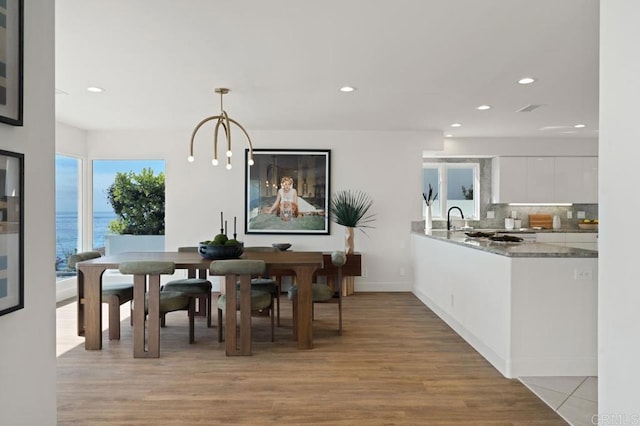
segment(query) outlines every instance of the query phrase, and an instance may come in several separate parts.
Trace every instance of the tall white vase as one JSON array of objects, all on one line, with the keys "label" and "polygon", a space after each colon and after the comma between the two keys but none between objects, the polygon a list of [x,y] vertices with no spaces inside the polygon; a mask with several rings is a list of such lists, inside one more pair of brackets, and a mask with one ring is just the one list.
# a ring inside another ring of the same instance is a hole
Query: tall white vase
[{"label": "tall white vase", "polygon": [[354,253],[354,232],[355,228],[351,227],[345,227],[345,252],[346,254],[350,254]]},{"label": "tall white vase", "polygon": [[432,229],[432,212],[430,204],[426,209],[425,212],[425,233],[430,233]]}]

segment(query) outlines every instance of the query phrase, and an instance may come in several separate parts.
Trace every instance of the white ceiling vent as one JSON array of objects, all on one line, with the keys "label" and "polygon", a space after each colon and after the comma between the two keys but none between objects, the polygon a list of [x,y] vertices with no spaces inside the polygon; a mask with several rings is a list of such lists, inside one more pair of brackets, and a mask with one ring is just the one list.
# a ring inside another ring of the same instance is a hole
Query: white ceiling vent
[{"label": "white ceiling vent", "polygon": [[530,104],[528,105],[527,105],[518,110],[518,112],[532,112],[545,105],[541,104]]}]

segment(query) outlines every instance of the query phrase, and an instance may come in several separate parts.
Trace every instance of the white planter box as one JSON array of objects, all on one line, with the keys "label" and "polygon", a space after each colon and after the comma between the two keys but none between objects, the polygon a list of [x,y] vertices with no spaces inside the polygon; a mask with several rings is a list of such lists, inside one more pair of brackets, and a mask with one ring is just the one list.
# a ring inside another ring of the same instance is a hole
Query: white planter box
[{"label": "white planter box", "polygon": [[105,255],[115,254],[125,252],[152,252],[165,251],[165,235],[105,235]]}]

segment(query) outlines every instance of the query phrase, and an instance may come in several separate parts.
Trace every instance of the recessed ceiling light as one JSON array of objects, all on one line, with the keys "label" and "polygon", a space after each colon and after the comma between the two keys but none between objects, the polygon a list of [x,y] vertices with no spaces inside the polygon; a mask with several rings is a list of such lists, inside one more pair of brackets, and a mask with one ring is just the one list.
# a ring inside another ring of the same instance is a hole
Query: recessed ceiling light
[{"label": "recessed ceiling light", "polygon": [[447,138],[450,138],[454,136],[451,134],[445,134],[446,139]]},{"label": "recessed ceiling light", "polygon": [[491,107],[492,106],[484,104],[486,105],[481,105],[476,107],[477,110],[481,110],[482,111],[491,109]]},{"label": "recessed ceiling light", "polygon": [[463,125],[459,123],[454,123],[450,125],[452,126],[450,127],[458,128],[456,127],[460,127]]},{"label": "recessed ceiling light", "polygon": [[525,85],[533,83],[537,80],[536,79],[532,77],[525,77],[518,80],[519,85],[520,84]]},{"label": "recessed ceiling light", "polygon": [[104,92],[104,89],[99,87],[93,86],[89,86],[91,87],[87,87],[87,89],[89,92],[96,93],[100,93]]},{"label": "recessed ceiling light", "polygon": [[584,124],[578,124],[574,125],[574,128],[584,128],[587,126]]},{"label": "recessed ceiling light", "polygon": [[344,86],[340,88],[341,93],[342,92],[346,92],[344,93],[352,92],[356,90],[354,87],[348,86]]}]

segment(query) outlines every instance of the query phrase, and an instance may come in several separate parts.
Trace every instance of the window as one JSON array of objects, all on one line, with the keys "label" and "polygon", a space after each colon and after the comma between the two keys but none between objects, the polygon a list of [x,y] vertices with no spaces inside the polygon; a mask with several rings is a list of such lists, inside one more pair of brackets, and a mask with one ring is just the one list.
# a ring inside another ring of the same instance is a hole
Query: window
[{"label": "window", "polygon": [[81,160],[71,157],[57,154],[55,158],[56,218],[56,259],[55,266],[57,279],[75,275],[75,271],[70,271],[67,267],[67,260],[69,256],[79,251],[82,245],[81,220],[82,215],[80,205]]},{"label": "window", "polygon": [[[455,206],[460,207],[467,219],[480,220],[479,203],[479,163],[457,162],[444,161],[423,163],[423,192],[428,193],[430,183],[433,190],[433,194],[438,196],[432,204],[433,219],[446,219],[448,208]],[[426,204],[423,203],[423,210]]]},{"label": "window", "polygon": [[[113,208],[109,202],[108,189],[114,182],[118,172],[125,173],[131,172],[138,175],[145,169],[150,169],[155,175],[164,174],[165,166],[164,160],[93,160],[93,212],[92,245],[95,250],[104,250],[105,246],[105,236],[112,233],[109,228],[110,223],[115,220],[117,216]],[[145,200],[141,199],[139,204],[143,204]]]}]

